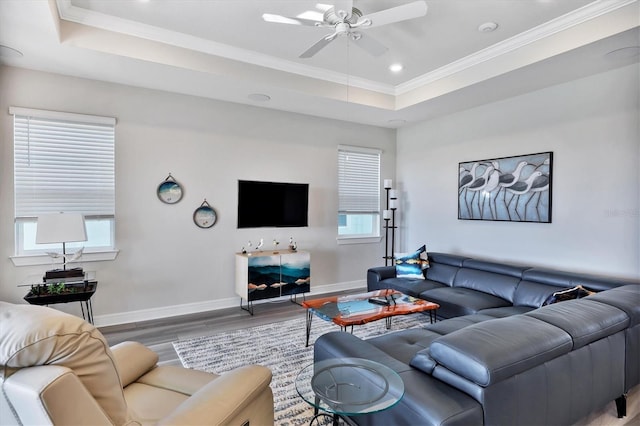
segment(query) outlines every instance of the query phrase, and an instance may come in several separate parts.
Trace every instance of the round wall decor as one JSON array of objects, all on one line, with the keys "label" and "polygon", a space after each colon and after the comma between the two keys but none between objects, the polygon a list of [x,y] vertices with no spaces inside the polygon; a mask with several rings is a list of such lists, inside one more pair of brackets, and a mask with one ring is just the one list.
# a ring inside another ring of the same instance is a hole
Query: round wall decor
[{"label": "round wall decor", "polygon": [[203,228],[208,228],[212,227],[215,223],[217,219],[217,215],[215,211],[208,203],[205,199],[201,206],[197,208],[194,212],[193,217],[194,222],[198,227]]},{"label": "round wall decor", "polygon": [[157,189],[157,195],[159,199],[163,202],[167,204],[174,204],[180,201],[183,195],[183,191],[181,185],[169,174],[165,181],[160,184]]}]

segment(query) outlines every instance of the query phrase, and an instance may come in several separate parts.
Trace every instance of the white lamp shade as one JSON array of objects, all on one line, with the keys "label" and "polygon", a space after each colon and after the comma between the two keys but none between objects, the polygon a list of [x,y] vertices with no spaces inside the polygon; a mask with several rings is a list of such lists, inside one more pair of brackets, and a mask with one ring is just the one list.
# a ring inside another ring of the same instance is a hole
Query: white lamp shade
[{"label": "white lamp shade", "polygon": [[50,214],[39,216],[37,221],[36,244],[72,242],[87,241],[84,218],[82,214],[74,213],[60,213],[58,214]]}]

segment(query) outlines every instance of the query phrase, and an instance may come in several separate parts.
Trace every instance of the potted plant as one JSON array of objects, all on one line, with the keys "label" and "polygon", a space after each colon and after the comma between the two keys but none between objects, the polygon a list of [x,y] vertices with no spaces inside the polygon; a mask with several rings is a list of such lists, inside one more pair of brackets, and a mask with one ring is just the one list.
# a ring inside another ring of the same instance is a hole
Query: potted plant
[{"label": "potted plant", "polygon": [[92,296],[96,289],[97,282],[85,281],[81,283],[67,283],[61,282],[36,284],[32,285],[30,291],[24,298],[29,304],[43,305],[81,301],[87,301]]}]

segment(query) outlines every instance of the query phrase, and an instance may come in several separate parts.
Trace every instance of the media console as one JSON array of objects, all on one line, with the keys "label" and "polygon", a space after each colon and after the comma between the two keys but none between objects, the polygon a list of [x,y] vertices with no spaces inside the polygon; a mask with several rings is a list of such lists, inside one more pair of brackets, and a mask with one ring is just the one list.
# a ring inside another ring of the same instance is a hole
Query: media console
[{"label": "media console", "polygon": [[[241,298],[240,307],[253,315],[253,301],[280,297],[288,295],[292,297],[298,294],[310,292],[310,253],[305,251],[282,250],[262,251],[243,253],[236,253],[236,280],[235,284],[236,294]],[[242,304],[244,300],[248,301],[246,307]]]}]

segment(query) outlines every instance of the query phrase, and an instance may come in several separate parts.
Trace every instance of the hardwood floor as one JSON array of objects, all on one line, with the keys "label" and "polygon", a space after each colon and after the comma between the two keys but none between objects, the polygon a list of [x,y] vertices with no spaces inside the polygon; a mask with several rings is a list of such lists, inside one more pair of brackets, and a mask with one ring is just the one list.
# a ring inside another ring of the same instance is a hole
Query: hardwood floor
[{"label": "hardwood floor", "polygon": [[99,328],[111,346],[124,341],[137,341],[149,347],[159,354],[161,364],[181,365],[172,343],[177,340],[203,336],[296,318],[300,318],[302,328],[304,326],[305,312],[304,308],[286,299],[266,302],[254,305],[254,312],[253,316],[239,307],[182,316],[123,325],[103,327]]},{"label": "hardwood floor", "polygon": [[[304,327],[305,309],[298,305],[293,303],[287,299],[267,302],[255,305],[253,316],[238,307],[209,312],[116,326],[103,327],[99,328],[111,346],[129,340],[140,342],[159,353],[159,364],[182,365],[171,343],[174,341],[213,334],[296,318],[300,318],[302,328]],[[627,417],[620,419],[616,418],[615,402],[611,402],[602,411],[594,413],[575,424],[593,426],[635,426],[640,425],[640,385],[632,389],[628,396],[627,411]]]}]

